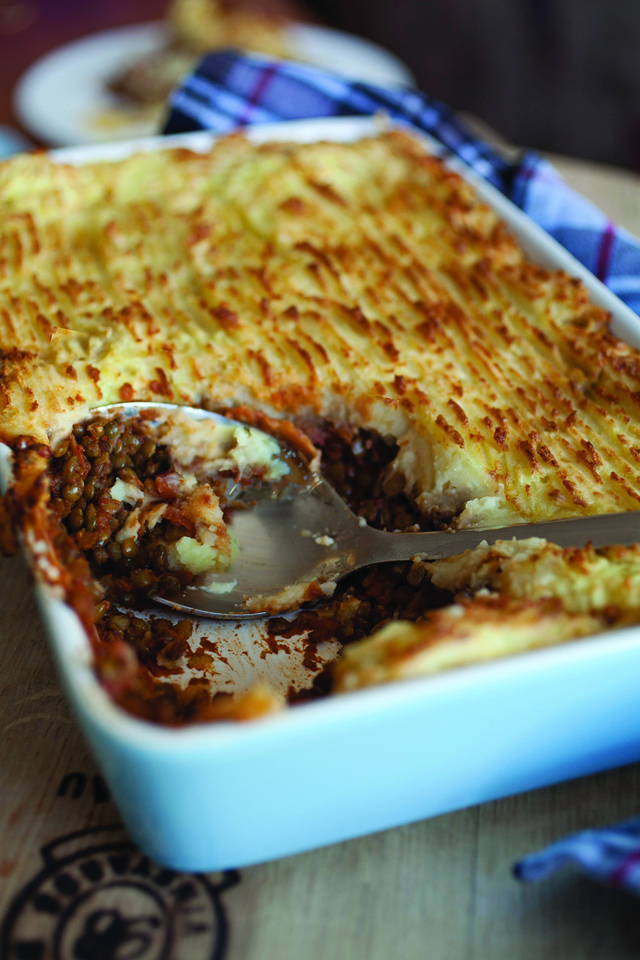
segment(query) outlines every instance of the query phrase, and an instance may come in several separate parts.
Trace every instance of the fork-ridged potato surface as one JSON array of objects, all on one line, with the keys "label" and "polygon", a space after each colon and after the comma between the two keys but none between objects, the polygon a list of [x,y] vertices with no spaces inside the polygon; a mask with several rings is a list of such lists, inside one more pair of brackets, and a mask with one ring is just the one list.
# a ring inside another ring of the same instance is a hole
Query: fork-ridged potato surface
[{"label": "fork-ridged potato surface", "polygon": [[139,154],[120,162],[65,166],[43,155],[21,156],[0,166],[0,346],[3,358],[0,435],[7,442],[24,433],[51,442],[96,405],[135,398],[229,405],[248,402],[276,415],[373,429],[397,439],[400,451],[394,465],[425,512],[460,516],[463,525],[521,516],[532,521],[577,514],[637,509],[640,498],[640,354],[608,333],[606,312],[592,305],[581,282],[531,265],[498,218],[468,185],[406,133],[390,132],[354,143],[252,145],[240,136],[227,137],[205,155],[178,149]]}]

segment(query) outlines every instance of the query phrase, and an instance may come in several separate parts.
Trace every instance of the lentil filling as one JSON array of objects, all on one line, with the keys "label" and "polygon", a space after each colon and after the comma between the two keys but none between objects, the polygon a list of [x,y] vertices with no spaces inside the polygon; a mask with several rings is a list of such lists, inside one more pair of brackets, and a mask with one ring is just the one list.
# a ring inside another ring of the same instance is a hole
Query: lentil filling
[{"label": "lentil filling", "polygon": [[[95,594],[95,629],[106,650],[130,648],[149,675],[158,681],[181,672],[171,665],[187,653],[194,624],[185,619],[177,621],[137,613],[150,608],[150,595],[173,592],[193,578],[189,571],[169,569],[168,548],[188,530],[189,522],[181,513],[168,482],[173,466],[168,447],[156,441],[144,416],[126,419],[120,415],[110,419],[98,418],[75,426],[71,434],[54,448],[48,469],[53,515],[88,562]],[[429,610],[449,603],[451,595],[432,586],[421,563],[404,562],[378,565],[360,570],[341,581],[333,597],[313,609],[301,610],[293,620],[277,617],[268,622],[269,633],[275,637],[290,637],[307,631],[311,645],[334,638],[343,644],[365,637],[395,617],[417,621]],[[445,517],[425,517],[390,469],[399,447],[371,430],[341,430],[326,424],[307,428],[308,435],[321,452],[321,470],[355,513],[377,528],[392,530],[426,530],[444,525]],[[133,712],[169,723],[208,718],[211,702],[202,686],[178,694],[170,682],[159,682],[144,704],[125,684],[118,685],[117,700]],[[167,507],[159,521],[139,537],[123,537],[133,506],[110,495],[116,481],[132,485]],[[311,689],[289,695],[292,703],[328,693],[332,684],[329,667],[317,676]],[[228,475],[220,475],[216,488],[227,523],[234,505],[224,499]]]},{"label": "lentil filling", "polygon": [[172,592],[192,578],[188,571],[169,571],[166,546],[181,536],[188,521],[175,508],[139,540],[133,537],[118,538],[132,512],[131,505],[110,496],[116,479],[132,485],[156,499],[162,500],[170,492],[166,481],[171,465],[167,448],[155,442],[144,419],[115,417],[109,420],[96,419],[86,424],[76,424],[70,437],[60,442],[54,450],[50,468],[51,508],[88,560],[93,574],[103,588],[104,598],[96,607],[96,620],[100,621],[110,604],[116,602],[129,606],[144,602],[150,593]]}]

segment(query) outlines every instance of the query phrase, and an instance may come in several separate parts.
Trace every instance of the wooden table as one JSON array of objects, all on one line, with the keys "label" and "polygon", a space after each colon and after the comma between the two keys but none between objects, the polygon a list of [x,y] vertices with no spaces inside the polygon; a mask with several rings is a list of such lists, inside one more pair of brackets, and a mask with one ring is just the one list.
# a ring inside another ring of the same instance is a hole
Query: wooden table
[{"label": "wooden table", "polygon": [[[510,875],[514,860],[568,832],[640,814],[640,764],[491,803],[273,863],[207,877],[169,876],[136,852],[118,825],[118,813],[65,702],[35,609],[23,561],[1,561],[0,596],[4,637],[0,649],[0,960],[143,960],[162,956],[169,960],[472,960],[618,960],[640,956],[639,902],[567,873],[537,886],[522,887]],[[568,181],[628,228],[640,234],[640,178],[628,173],[560,157],[552,158]],[[6,104],[0,120],[10,121]]]}]

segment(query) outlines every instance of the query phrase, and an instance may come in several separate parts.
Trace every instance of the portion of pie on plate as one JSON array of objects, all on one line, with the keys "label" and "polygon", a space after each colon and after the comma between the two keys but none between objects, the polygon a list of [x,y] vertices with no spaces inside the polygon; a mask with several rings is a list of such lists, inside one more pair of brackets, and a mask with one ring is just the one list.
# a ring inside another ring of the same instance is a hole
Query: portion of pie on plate
[{"label": "portion of pie on plate", "polygon": [[[136,154],[120,162],[65,166],[43,155],[18,157],[0,167],[0,344],[3,360],[0,438],[14,450],[15,480],[7,499],[38,579],[75,607],[91,639],[100,680],[122,706],[152,720],[171,722],[260,715],[296,699],[419,675],[640,622],[640,547],[568,550],[537,540],[495,544],[451,560],[382,565],[356,573],[318,606],[268,624],[275,651],[287,651],[292,638],[308,635],[309,689],[286,698],[262,685],[235,699],[218,696],[210,675],[183,683],[184,668],[199,653],[192,622],[154,615],[145,598],[166,578],[188,576],[207,545],[232,569],[232,546],[224,539],[226,516],[215,466],[186,489],[184,459],[144,422],[92,414],[93,407],[134,399],[204,405],[304,447],[364,522],[391,530],[476,526],[635,510],[640,499],[640,353],[609,333],[607,312],[592,304],[581,281],[530,263],[505,226],[469,185],[407,133],[392,131],[351,143],[250,143],[241,136],[226,137],[204,155],[178,149]],[[314,651],[329,643],[345,646],[337,664],[321,667]],[[209,485],[207,524],[199,528],[191,497]]]},{"label": "portion of pie on plate", "polygon": [[[170,33],[167,43],[155,51],[139,56],[109,79],[108,88],[121,102],[121,122],[131,121],[132,113],[137,112],[149,119],[159,120],[167,98],[182,76],[190,71],[203,54],[228,47],[283,59],[300,59],[287,36],[287,19],[245,2],[233,3],[223,0],[171,0],[165,17]],[[117,125],[119,111],[115,107],[99,119],[100,124]]]}]

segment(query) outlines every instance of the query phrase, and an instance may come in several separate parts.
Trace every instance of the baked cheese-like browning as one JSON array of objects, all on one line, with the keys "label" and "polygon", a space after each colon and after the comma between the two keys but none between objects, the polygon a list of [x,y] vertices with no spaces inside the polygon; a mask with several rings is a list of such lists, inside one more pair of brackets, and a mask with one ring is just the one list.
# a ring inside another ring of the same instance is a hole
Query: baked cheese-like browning
[{"label": "baked cheese-like browning", "polygon": [[412,679],[556,644],[598,632],[602,627],[601,621],[594,617],[568,614],[559,603],[514,601],[501,598],[484,598],[471,603],[463,602],[434,611],[421,623],[413,624],[406,621],[393,621],[370,638],[347,646],[335,667],[335,692],[343,692],[396,680]]},{"label": "baked cheese-like browning", "polygon": [[565,549],[535,538],[521,541],[504,541],[480,547],[456,557],[424,565],[434,585],[458,595],[456,603],[428,613],[422,622],[393,621],[369,638],[347,646],[335,668],[335,689],[342,692],[392,680],[413,678],[595,634],[603,630],[640,623],[640,547]]},{"label": "baked cheese-like browning", "polygon": [[486,544],[457,556],[424,564],[434,586],[454,594],[489,590],[516,600],[557,600],[572,614],[595,614],[605,616],[614,624],[640,621],[640,545],[607,547],[596,550],[591,547],[565,549],[541,539],[532,538],[521,541],[501,541],[490,546]]},{"label": "baked cheese-like browning", "polygon": [[640,354],[609,334],[606,312],[592,305],[580,281],[532,266],[499,220],[468,185],[406,133],[390,132],[354,143],[250,145],[242,136],[227,137],[203,155],[181,150],[141,153],[119,162],[64,167],[45,156],[21,156],[0,166],[0,346],[3,366],[0,402],[0,437],[9,442],[22,433],[51,443],[97,405],[133,398],[207,404],[219,408],[242,403],[305,425],[322,421],[379,431],[400,444],[393,470],[425,514],[469,524],[522,517],[528,520],[637,509],[640,498]]}]

